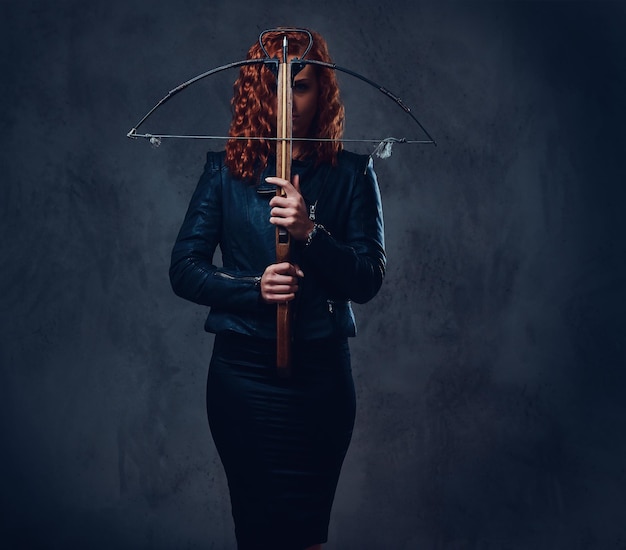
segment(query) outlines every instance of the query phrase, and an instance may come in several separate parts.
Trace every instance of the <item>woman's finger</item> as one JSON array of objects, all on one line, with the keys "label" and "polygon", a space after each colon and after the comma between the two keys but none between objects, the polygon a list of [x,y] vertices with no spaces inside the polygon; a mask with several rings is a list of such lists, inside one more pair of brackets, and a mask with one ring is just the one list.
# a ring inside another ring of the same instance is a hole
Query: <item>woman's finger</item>
[{"label": "woman's finger", "polygon": [[271,176],[264,179],[268,183],[276,185],[281,188],[282,188],[286,196],[288,196],[294,192],[295,190],[294,186],[287,180],[275,176]]}]

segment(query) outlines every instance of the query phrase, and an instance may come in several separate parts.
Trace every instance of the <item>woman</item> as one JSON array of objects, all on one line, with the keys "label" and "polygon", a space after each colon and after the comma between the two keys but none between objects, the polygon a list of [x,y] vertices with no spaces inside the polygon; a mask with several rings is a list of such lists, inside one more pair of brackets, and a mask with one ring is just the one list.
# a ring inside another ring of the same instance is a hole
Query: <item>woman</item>
[{"label": "woman", "polygon": [[[293,82],[293,136],[311,141],[293,141],[293,182],[275,177],[275,141],[229,140],[224,153],[208,153],[206,166],[190,204],[172,254],[170,277],[174,291],[180,296],[211,308],[204,328],[216,335],[207,386],[207,409],[212,435],[227,475],[239,549],[318,549],[327,539],[329,516],[341,467],[353,431],[355,400],[347,338],[356,334],[350,300],[360,303],[370,300],[380,288],[385,270],[382,212],[377,182],[370,158],[345,152],[339,141],[315,141],[315,138],[342,138],[344,112],[333,70],[307,64]],[[235,88],[230,136],[276,136],[276,79],[268,68],[258,65],[242,66]],[[276,303],[293,302],[292,374],[288,379],[276,375]],[[309,42],[305,34],[285,30],[268,33],[263,44],[272,58],[281,54],[283,36],[287,36],[290,57],[301,56]],[[275,228],[287,228],[293,242],[291,263],[275,263]],[[331,62],[324,39],[313,31],[313,45],[306,59]],[[258,43],[249,49],[248,58],[265,57]],[[219,243],[223,267],[213,265],[213,255]],[[286,191],[283,197],[275,196],[276,185]]]}]

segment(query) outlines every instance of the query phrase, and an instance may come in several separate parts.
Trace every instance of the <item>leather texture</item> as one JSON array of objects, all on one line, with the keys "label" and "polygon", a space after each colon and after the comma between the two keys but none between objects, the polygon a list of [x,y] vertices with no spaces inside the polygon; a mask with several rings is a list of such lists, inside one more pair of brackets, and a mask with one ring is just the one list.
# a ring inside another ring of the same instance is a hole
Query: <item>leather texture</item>
[{"label": "leather texture", "polygon": [[[224,163],[224,153],[209,152],[204,170],[192,198],[172,252],[170,271],[170,280],[175,294],[211,308],[204,327],[208,332],[219,333],[227,330],[268,339],[276,338],[276,308],[261,301],[259,280],[268,264],[275,263],[275,226],[269,223],[270,213],[269,201],[275,192],[275,186],[265,183],[264,178],[275,174],[271,157],[257,186],[233,178]],[[315,219],[325,230],[318,230],[308,245],[297,243],[292,244],[292,263],[298,264],[304,272],[294,304],[293,333],[295,340],[355,336],[356,326],[350,302],[365,303],[378,292],[385,274],[384,228],[380,193],[371,157],[342,151],[335,166],[325,165],[315,166],[312,161],[293,161],[292,174],[299,174],[301,192],[308,205],[314,205]],[[221,248],[222,267],[213,264],[217,245]]]}]

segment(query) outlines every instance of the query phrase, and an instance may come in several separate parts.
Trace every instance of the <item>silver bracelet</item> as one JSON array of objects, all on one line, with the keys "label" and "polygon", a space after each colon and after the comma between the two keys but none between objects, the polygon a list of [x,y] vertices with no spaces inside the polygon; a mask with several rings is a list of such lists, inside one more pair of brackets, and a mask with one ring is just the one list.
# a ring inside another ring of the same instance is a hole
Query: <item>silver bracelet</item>
[{"label": "silver bracelet", "polygon": [[318,231],[318,229],[322,231],[327,232],[324,226],[323,225],[314,223],[314,226],[307,236],[305,247],[309,246]]}]

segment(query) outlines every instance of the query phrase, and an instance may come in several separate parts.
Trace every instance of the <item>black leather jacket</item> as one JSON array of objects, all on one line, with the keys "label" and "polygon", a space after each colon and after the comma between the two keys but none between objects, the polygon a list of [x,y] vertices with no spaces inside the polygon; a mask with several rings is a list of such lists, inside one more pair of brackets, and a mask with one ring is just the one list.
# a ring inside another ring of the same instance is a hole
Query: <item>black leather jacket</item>
[{"label": "black leather jacket", "polygon": [[[223,153],[208,153],[205,168],[193,196],[172,252],[170,278],[173,290],[181,297],[211,307],[205,326],[206,331],[216,333],[227,330],[272,339],[276,337],[276,308],[260,300],[260,278],[268,264],[275,263],[275,227],[269,223],[270,211],[269,202],[276,188],[264,182],[264,178],[274,173],[273,168],[267,168],[256,186],[234,179],[224,164]],[[327,230],[318,230],[308,244],[296,243],[292,251],[292,261],[301,267],[305,275],[300,281],[293,312],[294,340],[354,336],[356,328],[350,301],[365,303],[377,293],[384,277],[386,261],[384,249],[383,222],[380,194],[371,158],[347,152],[340,152],[337,166],[323,165],[315,167],[312,162],[293,162],[292,172],[300,174],[301,192],[310,209],[314,209],[315,221]],[[216,267],[212,261],[218,243],[221,249],[223,267]],[[275,164],[271,158],[267,166]]]}]

